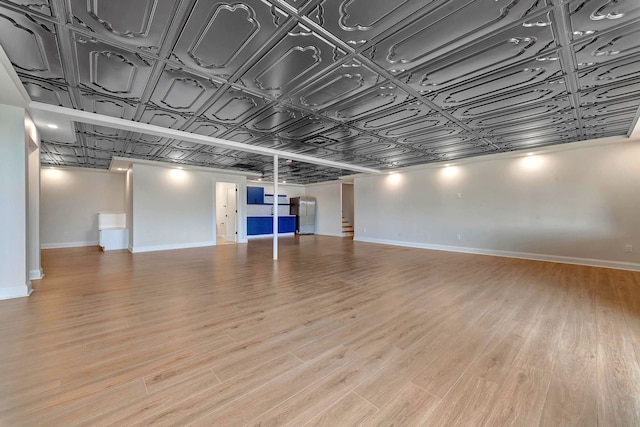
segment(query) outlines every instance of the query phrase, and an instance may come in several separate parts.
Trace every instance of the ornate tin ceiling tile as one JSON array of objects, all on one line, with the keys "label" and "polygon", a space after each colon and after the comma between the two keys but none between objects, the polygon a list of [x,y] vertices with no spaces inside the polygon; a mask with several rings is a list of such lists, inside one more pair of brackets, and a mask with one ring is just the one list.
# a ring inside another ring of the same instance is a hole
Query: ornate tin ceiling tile
[{"label": "ornate tin ceiling tile", "polygon": [[293,103],[303,107],[315,110],[322,109],[334,103],[339,102],[355,95],[381,82],[382,78],[377,74],[357,60],[350,60],[343,63],[339,66],[325,72],[321,77],[314,79],[306,84],[292,96]]},{"label": "ornate tin ceiling tile", "polygon": [[148,81],[152,70],[153,62],[137,54],[94,40],[76,34],[75,38],[78,64],[78,73],[81,86],[109,95],[126,98],[140,98]]},{"label": "ornate tin ceiling tile", "polygon": [[276,132],[293,123],[302,116],[302,114],[293,109],[277,106],[272,106],[267,108],[256,116],[247,122],[246,126],[250,129],[267,133]]},{"label": "ornate tin ceiling tile", "polygon": [[279,97],[293,88],[299,86],[312,77],[321,73],[336,62],[345,57],[346,52],[334,44],[326,40],[300,23],[295,28],[290,31],[271,49],[258,60],[242,77],[244,84],[271,96]]},{"label": "ornate tin ceiling tile", "polygon": [[608,85],[580,92],[580,99],[582,104],[591,105],[604,102],[617,100],[630,97],[637,98],[640,96],[640,80],[636,79],[626,80],[617,84]]},{"label": "ornate tin ceiling tile", "polygon": [[610,61],[584,70],[579,73],[579,80],[581,89],[588,89],[599,86],[618,83],[629,79],[640,80],[640,56],[633,56],[617,61]]},{"label": "ornate tin ceiling tile", "polygon": [[31,100],[48,104],[60,106],[62,107],[73,108],[70,96],[66,86],[43,80],[34,79],[24,75],[20,75],[21,80],[31,99]]},{"label": "ornate tin ceiling tile", "polygon": [[411,98],[404,90],[397,88],[395,84],[383,83],[378,87],[363,94],[352,98],[347,99],[326,109],[321,113],[338,120],[345,121],[356,120],[367,116],[401,104]]},{"label": "ornate tin ceiling tile", "polygon": [[565,99],[567,93],[564,80],[549,82],[486,99],[457,108],[451,111],[454,116],[461,119],[467,119],[482,116],[503,115],[511,110],[527,108],[532,109],[540,104],[544,105],[557,100]]},{"label": "ornate tin ceiling tile", "polygon": [[277,134],[283,138],[286,138],[300,140],[306,139],[326,130],[334,127],[334,124],[319,117],[308,116],[301,119],[295,123],[279,132]]},{"label": "ornate tin ceiling tile", "polygon": [[213,75],[230,76],[256,52],[262,47],[287,20],[287,15],[274,6],[259,0],[247,0],[231,3],[206,0],[198,0],[190,14],[176,45],[173,51],[183,64]]},{"label": "ornate tin ceiling tile", "polygon": [[490,128],[517,123],[535,121],[548,118],[547,116],[563,117],[563,121],[574,117],[569,101],[565,98],[547,100],[543,103],[529,107],[531,108],[515,109],[512,111],[498,111],[496,115],[475,118],[465,121],[467,125],[475,129]]},{"label": "ornate tin ceiling tile", "polygon": [[193,123],[187,127],[186,131],[194,133],[201,135],[215,137],[229,130],[228,128],[220,124],[214,123],[207,121],[202,121],[198,120]]},{"label": "ornate tin ceiling tile", "polygon": [[506,86],[515,88],[519,85],[534,83],[562,73],[559,58],[553,38],[553,34],[547,28],[546,38],[532,37],[512,37],[500,34],[494,37],[476,43],[467,48],[455,52],[440,59],[430,61],[424,66],[412,71],[409,75],[408,84],[417,91],[426,95],[456,85],[474,84],[468,82],[482,82],[491,86],[486,88],[488,94],[493,88],[500,87],[495,80],[502,80]]},{"label": "ornate tin ceiling tile", "polygon": [[111,153],[111,155],[118,155],[124,152],[129,141],[123,139],[95,136],[85,136],[84,140],[87,148],[100,151],[107,152]]},{"label": "ornate tin ceiling tile", "polygon": [[195,113],[204,105],[219,88],[219,84],[209,79],[203,78],[175,68],[167,67],[163,72],[151,97],[152,102],[159,107],[177,111]]},{"label": "ornate tin ceiling tile", "polygon": [[83,94],[82,98],[82,108],[85,111],[128,120],[132,120],[136,111],[136,104],[126,100],[97,95]]},{"label": "ornate tin ceiling tile", "polygon": [[30,76],[58,80],[64,80],[59,47],[57,42],[55,25],[40,20],[28,14],[0,9],[0,42],[16,71]]},{"label": "ornate tin ceiling tile", "polygon": [[229,89],[212,104],[204,113],[204,117],[215,122],[220,123],[236,124],[255,114],[268,104],[265,99],[236,89]]},{"label": "ornate tin ceiling tile", "polygon": [[640,53],[640,43],[637,42],[640,38],[640,23],[635,22],[628,25],[615,28],[610,31],[596,34],[590,37],[582,39],[573,46],[577,63],[579,70],[600,63],[625,56]]},{"label": "ornate tin ceiling tile", "polygon": [[324,0],[308,14],[308,18],[322,27],[354,48],[361,46],[403,19],[423,9],[429,8],[436,4],[437,0],[427,0],[420,2],[416,2],[408,0]]},{"label": "ornate tin ceiling tile", "polygon": [[429,98],[434,102],[444,108],[448,108],[480,101],[487,98],[493,98],[503,93],[519,90],[525,87],[544,84],[549,85],[559,85],[564,88],[565,83],[562,70],[559,61],[543,62],[534,59],[523,64],[488,75],[456,86],[441,90],[434,87],[435,95]]},{"label": "ornate tin ceiling tile", "polygon": [[393,127],[397,132],[398,127],[406,125],[419,123],[425,127],[437,126],[444,119],[440,116],[423,117],[432,113],[432,110],[421,103],[417,101],[410,101],[403,104],[380,112],[369,116],[358,121],[350,122],[351,125],[367,131],[377,131],[386,128]]},{"label": "ornate tin ceiling tile", "polygon": [[374,48],[366,53],[379,64],[393,73],[411,69],[446,52],[483,37],[488,36],[504,27],[509,26],[508,30],[484,40],[486,47],[500,45],[497,49],[503,50],[502,59],[510,56],[509,50],[518,52],[530,46],[534,46],[528,55],[534,55],[555,44],[551,27],[551,13],[541,13],[547,2],[539,0],[520,1],[516,0],[465,0],[454,2],[446,2],[436,9],[407,25],[403,25],[395,32],[375,44]]},{"label": "ornate tin ceiling tile", "polygon": [[402,122],[379,132],[380,135],[390,138],[398,138],[415,134],[423,134],[438,131],[445,131],[449,134],[462,131],[462,128],[456,127],[457,128],[446,127],[451,125],[450,124],[449,120],[442,116],[437,114],[433,114],[406,122]]},{"label": "ornate tin ceiling tile", "polygon": [[567,8],[568,8],[572,30],[572,36],[574,40],[579,40],[596,33],[608,30],[613,26],[619,26],[631,21],[636,21],[640,16],[640,4],[635,0],[578,0],[568,3]]},{"label": "ornate tin ceiling tile", "polygon": [[126,0],[68,0],[70,5],[71,22],[76,26],[123,44],[154,53],[158,53],[165,34],[168,29],[169,25],[179,3],[172,0],[138,0],[134,1]]}]

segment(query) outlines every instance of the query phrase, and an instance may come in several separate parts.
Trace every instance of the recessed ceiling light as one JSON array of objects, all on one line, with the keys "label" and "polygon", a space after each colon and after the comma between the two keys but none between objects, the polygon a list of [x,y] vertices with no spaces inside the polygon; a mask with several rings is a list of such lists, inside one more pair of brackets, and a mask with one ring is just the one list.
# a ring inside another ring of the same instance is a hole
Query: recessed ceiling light
[{"label": "recessed ceiling light", "polygon": [[444,167],[447,167],[452,166],[448,163],[444,165],[446,166]]},{"label": "recessed ceiling light", "polygon": [[530,152],[526,154],[528,155],[526,156],[531,156],[535,153]]},{"label": "recessed ceiling light", "polygon": [[121,168],[117,168],[117,171],[124,171],[127,169]]},{"label": "recessed ceiling light", "polygon": [[262,178],[258,178],[258,181],[262,181]]},{"label": "recessed ceiling light", "polygon": [[284,179],[282,182],[283,184],[287,182],[285,181]]},{"label": "recessed ceiling light", "polygon": [[57,129],[58,127],[57,125],[53,124],[48,124],[47,127],[53,129]]}]

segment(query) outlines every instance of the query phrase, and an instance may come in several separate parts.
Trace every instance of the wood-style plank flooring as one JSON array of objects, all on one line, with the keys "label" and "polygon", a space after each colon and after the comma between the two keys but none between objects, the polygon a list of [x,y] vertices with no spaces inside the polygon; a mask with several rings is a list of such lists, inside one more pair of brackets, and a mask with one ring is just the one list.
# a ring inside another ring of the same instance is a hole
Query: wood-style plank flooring
[{"label": "wood-style plank flooring", "polygon": [[304,236],[281,239],[280,262],[271,261],[271,240],[258,240],[245,244],[131,255],[127,250],[104,253],[90,247],[43,251],[44,280],[36,282],[32,297],[0,302],[0,426],[190,425],[195,426],[349,426],[356,425],[503,426],[640,426],[640,273],[597,268],[367,244],[341,238]]}]

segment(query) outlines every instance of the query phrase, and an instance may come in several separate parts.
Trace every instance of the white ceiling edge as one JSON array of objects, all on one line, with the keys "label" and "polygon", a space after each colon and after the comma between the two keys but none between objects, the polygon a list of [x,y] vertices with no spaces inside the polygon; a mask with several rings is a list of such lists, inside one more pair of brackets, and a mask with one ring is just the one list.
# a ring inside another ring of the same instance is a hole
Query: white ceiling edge
[{"label": "white ceiling edge", "polygon": [[24,108],[28,107],[31,101],[31,100],[27,92],[17,74],[12,64],[1,45],[0,46],[0,104]]},{"label": "white ceiling edge", "polygon": [[382,172],[374,169],[357,166],[345,163],[332,161],[304,155],[221,139],[163,127],[99,114],[36,102],[29,103],[29,110],[34,112],[49,113],[62,119],[136,132],[165,138],[176,139],[211,146],[226,148],[268,156],[273,156],[277,155],[285,158],[307,163],[365,173],[377,174]]},{"label": "white ceiling edge", "polygon": [[[302,184],[282,182],[280,180],[278,183],[279,186],[299,187],[303,188],[310,184]],[[273,185],[273,181],[265,180],[249,179],[248,178],[247,183],[264,184]]]},{"label": "white ceiling edge", "polygon": [[185,164],[181,164],[132,158],[113,156],[109,168],[109,172],[118,173],[125,173],[132,165],[137,164],[160,167],[174,169],[179,169],[197,171],[220,174],[242,176],[255,178],[263,176],[262,174],[257,172],[243,171],[228,169],[212,168],[200,166],[193,166]]}]

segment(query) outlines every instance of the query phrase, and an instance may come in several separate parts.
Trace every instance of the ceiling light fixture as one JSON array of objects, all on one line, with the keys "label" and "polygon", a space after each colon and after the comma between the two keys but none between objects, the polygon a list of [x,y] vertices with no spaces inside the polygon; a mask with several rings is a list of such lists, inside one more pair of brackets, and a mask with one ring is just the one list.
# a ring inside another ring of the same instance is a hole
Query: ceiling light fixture
[{"label": "ceiling light fixture", "polygon": [[535,153],[530,152],[526,154],[528,155],[526,156],[531,156]]},{"label": "ceiling light fixture", "polygon": [[53,124],[48,124],[47,127],[53,129],[57,129],[58,127],[57,125]]}]

